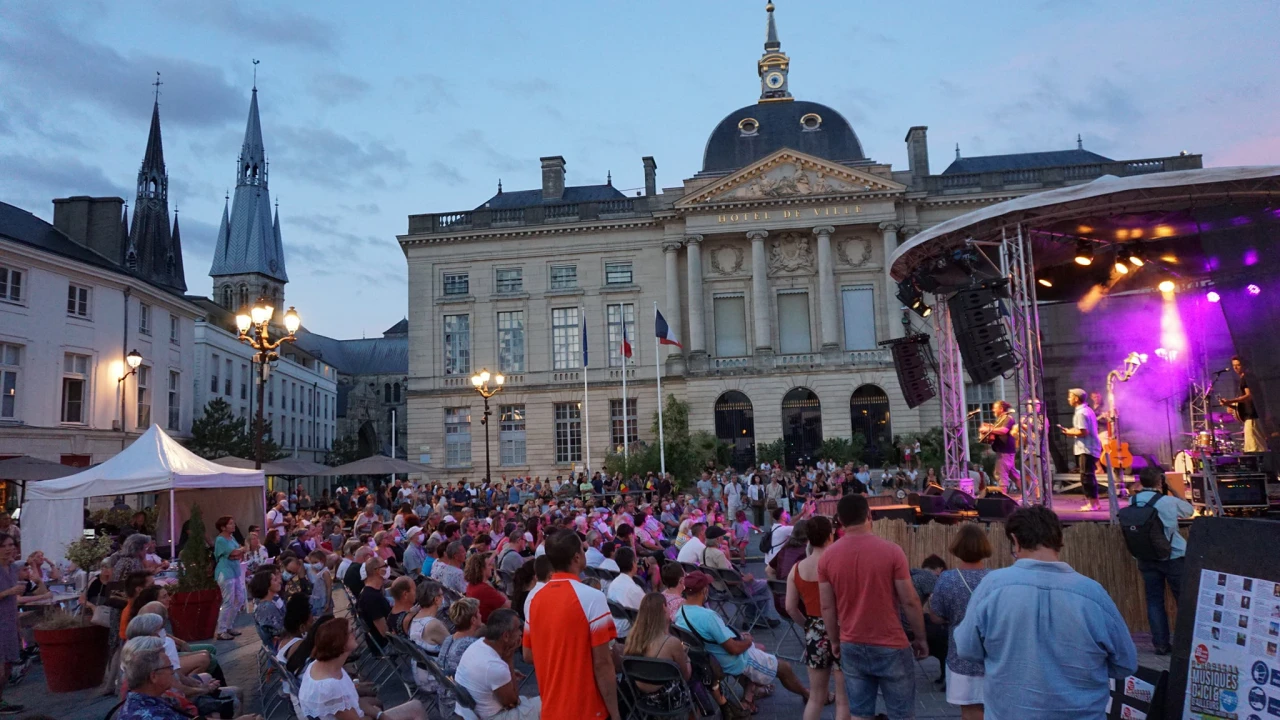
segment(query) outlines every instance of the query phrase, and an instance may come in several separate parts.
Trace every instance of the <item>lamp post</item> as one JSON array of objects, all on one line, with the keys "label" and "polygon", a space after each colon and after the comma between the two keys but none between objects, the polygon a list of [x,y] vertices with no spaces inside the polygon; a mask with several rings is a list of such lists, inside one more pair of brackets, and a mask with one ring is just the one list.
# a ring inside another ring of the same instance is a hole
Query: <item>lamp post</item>
[{"label": "lamp post", "polygon": [[[126,355],[125,361],[129,370],[122,375],[118,380],[118,392],[120,396],[120,427],[122,434],[122,438],[127,437],[126,412],[126,401],[124,383],[130,375],[136,375],[137,371],[141,364],[143,359],[140,353],[135,348]],[[123,449],[123,439],[122,441],[122,451]]]},{"label": "lamp post", "polygon": [[300,326],[300,317],[292,306],[284,315],[284,325],[288,334],[275,340],[270,339],[269,323],[274,312],[274,305],[264,296],[258,300],[248,313],[242,312],[236,315],[236,323],[239,334],[238,339],[257,351],[253,359],[260,369],[260,375],[258,379],[255,430],[255,469],[261,469],[263,459],[264,403],[265,383],[268,377],[270,363],[279,357],[275,351],[282,343],[294,341],[296,332]]},{"label": "lamp post", "polygon": [[[484,407],[481,422],[485,429],[486,483],[490,482],[491,478],[490,449],[489,419],[491,414],[489,406],[489,399],[501,391],[505,378],[501,373],[491,375],[487,369],[482,369],[471,377],[471,381],[476,390],[484,398]],[[489,383],[492,378],[495,387],[490,388]]]}]

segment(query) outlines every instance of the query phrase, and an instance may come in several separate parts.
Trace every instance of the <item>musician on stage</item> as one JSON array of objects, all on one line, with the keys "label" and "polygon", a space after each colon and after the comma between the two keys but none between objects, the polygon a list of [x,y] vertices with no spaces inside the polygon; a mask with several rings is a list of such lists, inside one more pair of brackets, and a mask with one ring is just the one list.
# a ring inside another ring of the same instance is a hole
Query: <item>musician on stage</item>
[{"label": "musician on stage", "polygon": [[1011,405],[1003,400],[997,400],[992,405],[992,411],[997,415],[990,424],[984,424],[980,430],[980,436],[983,443],[990,443],[991,449],[996,454],[996,460],[991,477],[1003,493],[1008,493],[1010,489],[1010,479],[1012,478],[1020,489],[1021,479],[1016,470],[1016,458],[1017,444],[1014,419]]},{"label": "musician on stage", "polygon": [[1243,451],[1247,453],[1266,452],[1268,448],[1266,438],[1255,405],[1253,397],[1245,376],[1245,367],[1239,355],[1231,358],[1231,367],[1238,377],[1238,397],[1221,400],[1221,404],[1234,409],[1236,416],[1242,423],[1244,428]]},{"label": "musician on stage", "polygon": [[1068,404],[1074,408],[1073,424],[1071,428],[1060,427],[1064,435],[1075,438],[1073,452],[1076,456],[1082,489],[1086,497],[1086,501],[1079,511],[1088,511],[1101,509],[1098,503],[1098,488],[1096,476],[1098,458],[1101,454],[1102,447],[1098,434],[1097,416],[1088,404],[1088,396],[1085,390],[1075,387],[1068,392]]}]

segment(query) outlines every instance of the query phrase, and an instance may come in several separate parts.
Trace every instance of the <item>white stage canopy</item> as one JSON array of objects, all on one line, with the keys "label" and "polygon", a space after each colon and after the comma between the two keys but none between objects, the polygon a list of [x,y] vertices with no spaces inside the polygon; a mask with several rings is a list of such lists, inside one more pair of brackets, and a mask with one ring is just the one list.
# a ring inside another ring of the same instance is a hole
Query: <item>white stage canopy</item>
[{"label": "white stage canopy", "polygon": [[229,467],[198,457],[154,425],[148,430],[123,451],[101,464],[70,476],[28,485],[22,510],[23,554],[41,549],[51,559],[64,558],[66,546],[82,537],[84,522],[84,503],[87,498],[142,493],[169,493],[168,508],[161,504],[157,541],[173,543],[176,529],[189,514],[191,504],[200,504],[208,532],[212,533],[213,520],[222,515],[233,515],[243,527],[264,521],[264,476],[262,471]]}]

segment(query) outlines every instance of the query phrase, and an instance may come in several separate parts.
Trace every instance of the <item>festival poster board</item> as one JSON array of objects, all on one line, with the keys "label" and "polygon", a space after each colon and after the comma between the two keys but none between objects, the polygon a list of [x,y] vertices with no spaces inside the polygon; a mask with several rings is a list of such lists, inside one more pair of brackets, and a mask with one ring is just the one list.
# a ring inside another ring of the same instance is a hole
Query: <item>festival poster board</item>
[{"label": "festival poster board", "polygon": [[1193,720],[1267,720],[1280,718],[1280,563],[1275,549],[1280,546],[1280,522],[1241,518],[1204,518],[1193,523],[1189,540],[1166,707],[1170,716]]},{"label": "festival poster board", "polygon": [[1164,707],[1168,672],[1143,667],[1139,667],[1135,673],[1119,681],[1114,678],[1110,680],[1110,694],[1106,714],[1107,720],[1164,720]]}]

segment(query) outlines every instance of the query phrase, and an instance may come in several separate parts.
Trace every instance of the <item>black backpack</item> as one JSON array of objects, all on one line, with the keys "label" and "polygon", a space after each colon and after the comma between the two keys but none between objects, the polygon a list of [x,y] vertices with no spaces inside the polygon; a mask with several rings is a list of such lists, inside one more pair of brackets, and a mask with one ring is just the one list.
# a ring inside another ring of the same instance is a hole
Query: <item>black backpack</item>
[{"label": "black backpack", "polygon": [[1118,511],[1117,516],[1129,551],[1139,561],[1159,562],[1171,558],[1172,547],[1164,526],[1155,507],[1156,502],[1163,496],[1152,492],[1152,497],[1145,504],[1139,505],[1134,503]]}]

